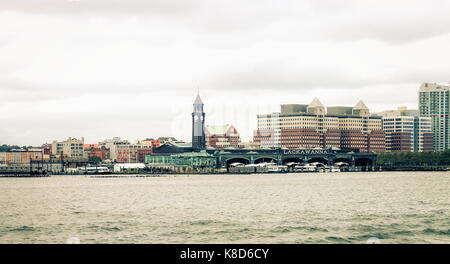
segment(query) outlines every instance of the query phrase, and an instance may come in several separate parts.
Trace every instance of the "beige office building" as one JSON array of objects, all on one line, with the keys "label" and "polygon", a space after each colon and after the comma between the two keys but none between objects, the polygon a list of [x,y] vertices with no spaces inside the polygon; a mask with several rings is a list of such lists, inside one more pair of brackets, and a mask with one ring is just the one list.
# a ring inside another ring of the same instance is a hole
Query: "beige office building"
[{"label": "beige office building", "polygon": [[62,155],[64,157],[72,158],[77,159],[81,159],[86,158],[86,156],[84,150],[84,138],[78,139],[69,137],[67,140],[63,141],[53,141],[52,146],[52,155],[59,157]]},{"label": "beige office building", "polygon": [[382,119],[378,116],[372,116],[364,103],[360,101],[353,107],[342,106],[326,107],[316,98],[309,105],[303,104],[297,104],[281,105],[281,113],[261,114],[257,116],[258,122],[258,130],[256,131],[254,141],[259,142],[262,148],[270,148],[283,147],[291,149],[300,148],[327,148],[332,147],[344,149],[356,149],[360,151],[385,151],[384,133],[382,130]]}]

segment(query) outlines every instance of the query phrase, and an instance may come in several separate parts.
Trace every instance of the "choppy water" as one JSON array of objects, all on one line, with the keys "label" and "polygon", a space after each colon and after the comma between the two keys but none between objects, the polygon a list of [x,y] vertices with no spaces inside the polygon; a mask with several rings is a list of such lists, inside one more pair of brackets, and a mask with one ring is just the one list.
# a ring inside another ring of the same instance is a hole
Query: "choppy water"
[{"label": "choppy water", "polygon": [[86,176],[60,176],[28,179],[0,178],[0,243],[66,243],[67,239],[75,237],[82,243],[365,243],[370,237],[377,237],[383,243],[450,243],[450,172],[376,172],[368,173],[250,175],[182,175],[154,178],[90,178]]}]

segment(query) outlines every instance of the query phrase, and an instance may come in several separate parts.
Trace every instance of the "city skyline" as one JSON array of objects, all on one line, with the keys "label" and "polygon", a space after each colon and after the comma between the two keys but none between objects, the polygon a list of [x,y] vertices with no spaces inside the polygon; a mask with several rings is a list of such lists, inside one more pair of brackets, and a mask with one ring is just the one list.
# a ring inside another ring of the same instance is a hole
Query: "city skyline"
[{"label": "city skyline", "polygon": [[[94,136],[99,140],[91,140],[87,138],[86,143],[99,142],[106,139],[117,137],[134,142],[138,142],[145,139],[164,137],[173,137],[185,142],[191,142],[191,138],[186,131],[178,131],[178,134],[164,134],[152,136],[151,132],[141,137],[132,139],[122,134],[111,134],[107,137],[102,137],[102,135],[98,135]],[[253,141],[254,132],[257,128],[257,116],[260,115],[279,113],[281,104],[275,106],[271,105],[264,109],[272,109],[274,110],[263,112],[257,112],[254,116],[254,123],[246,124],[251,130],[240,130],[239,127],[235,126],[239,132],[244,143],[247,142]],[[38,142],[34,144],[20,144],[16,142],[0,142],[1,144],[5,144],[23,146],[41,146],[39,145],[50,143],[56,139],[59,140],[63,140],[68,137],[84,139],[86,138],[83,134],[74,136],[73,134],[65,135],[61,134],[61,137],[56,138],[52,138],[47,141],[46,140]],[[410,110],[418,110],[418,105],[411,108],[404,105],[397,104],[392,106],[391,108],[384,108],[378,111],[373,111],[370,109],[378,109],[369,107],[372,115],[382,114],[383,111],[392,111],[399,107],[406,107]],[[209,120],[210,116],[209,114],[205,119],[206,121],[205,125],[217,125],[234,124],[231,122],[214,122]],[[328,107],[333,106],[344,106],[349,107],[354,106],[351,104],[339,104],[339,103],[330,105],[325,103]],[[183,127],[188,129],[192,122],[192,120],[188,120],[187,124],[183,124]],[[285,101],[289,104],[295,104],[308,102],[309,101],[299,102]],[[199,93],[198,89],[195,98],[198,98]],[[233,109],[234,114],[240,110]],[[317,100],[319,98],[315,97],[311,101]],[[188,119],[192,119],[192,116],[188,115]],[[225,104],[220,107],[227,107],[227,105]],[[222,118],[222,120],[229,120],[231,119]],[[364,101],[358,99],[358,103]],[[207,103],[204,108],[208,109]],[[429,82],[433,84],[437,82]],[[182,113],[183,115],[187,115],[186,113]],[[445,83],[444,86],[448,86]],[[192,105],[188,104],[186,105],[190,106]],[[232,104],[234,107],[236,104]],[[245,109],[243,112],[249,109]]]},{"label": "city skyline", "polygon": [[48,1],[3,1],[0,16],[2,27],[0,31],[0,138],[4,144],[34,145],[68,137],[85,137],[89,143],[116,136],[133,140],[151,137],[172,136],[188,141],[191,122],[189,112],[198,85],[205,100],[206,123],[212,125],[233,124],[246,142],[250,140],[256,124],[256,114],[276,112],[280,104],[307,102],[318,96],[325,105],[352,105],[361,98],[374,113],[402,106],[417,110],[418,88],[422,82],[448,83],[450,54],[444,52],[450,44],[450,18],[446,13],[450,3],[438,0],[440,9],[432,8],[427,1],[320,1],[292,1],[281,5],[275,1],[252,1],[235,6],[222,2],[195,1],[187,4],[183,1],[127,1],[112,3],[100,0],[80,1]]}]

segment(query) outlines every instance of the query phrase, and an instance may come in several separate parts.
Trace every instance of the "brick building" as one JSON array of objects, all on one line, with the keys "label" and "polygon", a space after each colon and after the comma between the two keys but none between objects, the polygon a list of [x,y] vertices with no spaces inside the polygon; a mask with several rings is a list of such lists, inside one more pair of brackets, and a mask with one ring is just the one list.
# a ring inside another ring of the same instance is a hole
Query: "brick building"
[{"label": "brick building", "polygon": [[412,152],[433,151],[433,142],[432,121],[432,117],[427,117],[419,116],[419,110],[409,110],[405,107],[400,107],[396,110],[385,111],[379,114],[383,116],[383,129],[386,135],[386,147],[387,151],[400,152],[408,151]]},{"label": "brick building", "polygon": [[220,126],[206,126],[205,130],[206,138],[206,146],[212,148],[218,149],[235,148],[243,148],[243,144],[241,142],[240,136],[236,128],[232,125],[227,124]]},{"label": "brick building", "polygon": [[0,152],[0,164],[29,164],[31,160],[37,161],[41,161],[43,158],[43,153],[42,149],[34,149],[26,150],[20,149],[22,150],[15,150]]},{"label": "brick building", "polygon": [[258,115],[258,129],[254,135],[254,142],[259,141],[262,147],[281,147],[290,149],[305,148],[309,149],[314,148],[327,148],[354,149],[362,152],[375,151],[385,151],[385,137],[382,128],[382,120],[380,116],[371,115],[366,105],[361,100],[353,107],[342,106],[326,107],[316,98],[309,105],[303,104],[299,104],[281,105],[281,112],[279,113]]},{"label": "brick building", "polygon": [[115,161],[119,163],[141,163],[145,161],[145,156],[153,154],[152,148],[151,146],[134,144],[132,145],[121,145],[117,147],[116,152],[117,150],[116,157],[117,157]]}]

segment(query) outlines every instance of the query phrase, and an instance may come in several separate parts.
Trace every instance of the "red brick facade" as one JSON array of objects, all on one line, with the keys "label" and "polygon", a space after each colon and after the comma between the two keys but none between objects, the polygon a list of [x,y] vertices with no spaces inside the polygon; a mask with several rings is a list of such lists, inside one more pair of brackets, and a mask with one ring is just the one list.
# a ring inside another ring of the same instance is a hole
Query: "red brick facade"
[{"label": "red brick facade", "polygon": [[423,133],[423,151],[426,152],[430,152],[434,150],[433,145],[433,133],[431,132],[425,132],[427,133]]},{"label": "red brick facade", "polygon": [[290,149],[305,148],[309,149],[318,147],[322,148],[335,147],[342,149],[354,149],[363,152],[375,151],[376,152],[385,151],[385,133],[381,130],[375,130],[369,133],[364,133],[358,130],[339,130],[337,129],[329,130],[324,133],[319,132],[314,129],[308,129],[305,128],[301,129],[281,129],[281,138],[280,142],[281,146]]},{"label": "red brick facade", "polygon": [[117,152],[117,162],[122,163],[141,163],[145,162],[145,156],[153,154],[153,152],[151,148],[140,149],[132,148],[125,148],[123,149],[118,149]]},{"label": "red brick facade", "polygon": [[110,154],[109,149],[105,148],[106,147],[102,147],[100,148],[92,148],[89,150],[88,151],[88,157],[99,157],[102,161],[105,160],[110,159]]},{"label": "red brick facade", "polygon": [[398,152],[411,151],[412,149],[412,136],[410,132],[393,132],[390,134],[390,138],[389,151]]}]

